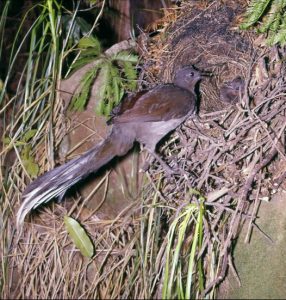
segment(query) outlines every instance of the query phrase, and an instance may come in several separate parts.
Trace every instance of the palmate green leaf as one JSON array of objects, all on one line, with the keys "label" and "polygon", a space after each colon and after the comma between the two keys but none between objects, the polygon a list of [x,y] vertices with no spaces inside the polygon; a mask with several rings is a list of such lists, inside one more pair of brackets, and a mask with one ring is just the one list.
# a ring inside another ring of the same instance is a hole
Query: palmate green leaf
[{"label": "palmate green leaf", "polygon": [[[241,26],[240,29],[246,29],[253,25],[260,20],[263,15],[265,15],[262,19],[257,31],[260,33],[267,33],[268,37],[267,38],[266,43],[271,46],[275,44],[285,45],[286,41],[285,33],[286,23],[285,13],[286,5],[286,0],[252,0],[247,11],[247,15],[244,22]],[[270,9],[267,8],[271,5]]]},{"label": "palmate green leaf", "polygon": [[[100,87],[96,90],[96,97],[99,101],[95,110],[97,114],[108,116],[111,112],[115,105],[117,105],[123,97],[125,90],[135,91],[137,84],[136,80],[137,78],[137,73],[134,65],[138,60],[138,56],[124,51],[111,56],[101,55],[99,57],[95,58],[93,50],[90,46],[97,42],[93,39],[89,40],[88,38],[84,38],[79,45],[84,48],[81,54],[81,58],[77,60],[77,62],[73,64],[72,68],[77,68],[92,61],[96,62],[97,72],[99,69],[98,77],[101,83]],[[88,100],[89,92],[95,76],[91,77],[88,71],[87,74],[83,77],[79,91],[73,98],[71,107],[82,110],[85,106]]]},{"label": "palmate green leaf", "polygon": [[268,29],[269,30],[274,31],[272,32],[276,32],[278,29],[281,23],[282,19],[282,15],[281,13],[277,13],[276,16],[273,21],[270,25]]},{"label": "palmate green leaf", "polygon": [[95,37],[91,36],[92,37],[85,37],[81,38],[78,44],[78,48],[82,50],[81,51],[79,58],[73,63],[71,67],[73,70],[81,67],[97,59],[101,60],[100,59],[100,55],[102,50],[101,47],[99,40]]},{"label": "palmate green leaf", "polygon": [[80,250],[81,254],[87,257],[91,258],[94,254],[94,246],[90,238],[84,229],[80,224],[79,222],[72,218],[67,216],[64,216],[64,223],[68,233],[71,239],[77,248]]},{"label": "palmate green leaf", "polygon": [[87,58],[85,57],[92,58],[93,58],[94,61],[97,57],[98,57],[101,52],[99,51],[97,50],[99,49],[93,48],[88,48],[90,49],[86,49],[82,50],[81,55],[82,58]]}]

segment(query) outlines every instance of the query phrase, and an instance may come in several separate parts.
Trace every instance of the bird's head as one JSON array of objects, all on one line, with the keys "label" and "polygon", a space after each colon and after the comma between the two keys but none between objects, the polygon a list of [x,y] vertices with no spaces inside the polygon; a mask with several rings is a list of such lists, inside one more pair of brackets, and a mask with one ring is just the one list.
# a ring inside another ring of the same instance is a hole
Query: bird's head
[{"label": "bird's head", "polygon": [[173,81],[175,85],[185,88],[191,91],[194,91],[196,83],[202,78],[203,74],[192,66],[186,66],[176,71],[175,76]]}]

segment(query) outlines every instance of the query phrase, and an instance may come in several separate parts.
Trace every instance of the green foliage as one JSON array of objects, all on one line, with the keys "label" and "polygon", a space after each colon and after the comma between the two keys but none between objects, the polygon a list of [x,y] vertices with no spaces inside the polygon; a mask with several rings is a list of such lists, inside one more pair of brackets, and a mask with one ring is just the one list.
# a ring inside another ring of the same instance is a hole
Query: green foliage
[{"label": "green foliage", "polygon": [[26,171],[30,176],[34,178],[38,175],[39,171],[39,167],[37,163],[35,162],[35,158],[32,153],[32,147],[29,143],[30,140],[36,135],[37,131],[38,130],[32,129],[30,130],[29,130],[23,134],[22,139],[15,142],[9,137],[4,137],[3,139],[3,143],[9,150],[13,148],[13,144],[16,147],[20,147],[20,154],[21,160]]},{"label": "green foliage", "polygon": [[30,176],[34,178],[38,176],[39,171],[39,167],[34,158],[32,154],[32,149],[31,145],[27,144],[22,150],[20,156],[23,164],[27,172]]},{"label": "green foliage", "polygon": [[89,94],[90,86],[91,86],[96,75],[98,70],[96,69],[98,68],[93,68],[95,69],[90,70],[84,74],[84,75],[81,80],[81,87],[79,92],[74,96],[72,101],[72,105],[75,110],[83,110],[86,104]]},{"label": "green foliage", "polygon": [[[91,49],[93,52],[91,54],[94,52],[96,56],[97,55],[101,52],[101,46],[99,40],[97,38],[90,36],[92,37],[84,37],[79,41],[78,46],[80,49],[84,49],[93,48]],[[81,54],[84,55],[84,53]]]},{"label": "green foliage", "polygon": [[246,29],[255,24],[262,16],[265,12],[265,11],[272,0],[252,0],[247,10],[244,22],[241,26],[241,29]]},{"label": "green foliage", "polygon": [[94,246],[90,238],[82,226],[74,219],[70,217],[66,216],[64,218],[64,223],[69,235],[76,247],[80,250],[81,254],[91,259],[94,254]]},{"label": "green foliage", "polygon": [[72,67],[73,69],[77,69],[91,62],[94,62],[94,67],[85,73],[81,79],[80,87],[77,92],[73,97],[71,103],[71,108],[78,110],[83,110],[86,105],[89,98],[90,90],[96,78],[101,78],[101,87],[96,91],[96,95],[100,100],[96,108],[97,114],[108,116],[115,105],[119,103],[123,96],[125,91],[134,91],[136,87],[137,72],[134,66],[138,61],[138,56],[124,51],[111,55],[102,54],[100,43],[96,37],[84,37],[79,42],[77,47],[81,50],[80,55]]},{"label": "green foliage", "polygon": [[[198,196],[199,204],[192,203],[186,206],[178,216],[174,220],[170,226],[168,234],[168,242],[166,250],[166,258],[162,296],[163,299],[168,299],[177,298],[186,299],[197,298],[199,293],[203,291],[204,285],[204,276],[203,271],[202,258],[198,256],[202,246],[204,232],[203,231],[203,220],[205,212],[204,205],[205,198],[198,192],[192,189],[191,193]],[[192,235],[192,239],[188,246],[186,246],[186,241],[188,238],[186,237]],[[187,278],[182,277],[182,273],[187,274]]]},{"label": "green foliage", "polygon": [[266,42],[270,45],[278,44],[282,45],[282,46],[286,44],[286,0],[252,0],[248,8],[244,21],[239,28],[243,29],[247,29],[253,26],[258,24],[257,32],[262,33],[267,33],[267,38]]}]

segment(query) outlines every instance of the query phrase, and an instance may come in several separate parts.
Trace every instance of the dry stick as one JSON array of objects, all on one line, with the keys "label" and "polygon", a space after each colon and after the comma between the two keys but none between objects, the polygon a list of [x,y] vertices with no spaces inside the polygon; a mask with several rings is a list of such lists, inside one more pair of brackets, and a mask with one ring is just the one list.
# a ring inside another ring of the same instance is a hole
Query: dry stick
[{"label": "dry stick", "polygon": [[[268,164],[277,153],[277,149],[276,151],[275,146],[274,144],[270,153],[260,164],[255,167],[251,174],[248,178],[244,187],[244,192],[241,199],[246,200],[247,194],[249,190],[250,189],[255,176],[259,170],[260,170]],[[213,285],[217,284],[224,276],[226,270],[227,269],[223,266],[219,276],[213,283],[208,286],[204,292],[204,294],[205,294],[211,289]],[[224,251],[221,253],[224,253],[224,258],[226,254],[227,256],[227,251],[231,237],[233,235],[229,235],[227,241],[226,239],[225,247]],[[232,221],[232,225],[233,225],[236,218],[235,219],[235,215]],[[243,203],[242,200],[239,204]],[[239,208],[240,204],[236,207]],[[228,231],[231,232],[231,231],[232,230]],[[237,212],[239,211],[238,209]]]},{"label": "dry stick", "polygon": [[[276,149],[279,154],[286,159],[285,154],[282,148],[282,150],[280,149],[284,146],[280,144],[281,145],[276,146],[277,143],[278,145],[279,139],[282,135],[286,126],[286,124],[284,124],[280,130],[279,134],[276,137],[276,142],[275,140],[273,141],[271,136],[269,132],[266,127],[266,124],[262,122],[262,119],[260,118],[254,113],[254,114],[261,125],[261,126],[264,130],[268,136],[270,141],[271,141],[273,145]],[[274,130],[273,134],[277,133]],[[270,129],[272,129],[271,127]]]},{"label": "dry stick", "polygon": [[269,235],[268,235],[255,223],[252,224],[255,229],[257,229],[260,234],[263,234],[261,235],[272,244],[274,243],[274,242]]},{"label": "dry stick", "polygon": [[260,190],[261,186],[261,176],[258,183],[257,193],[256,194],[255,200],[254,207],[252,211],[251,218],[249,222],[248,227],[247,233],[245,238],[244,243],[249,243],[250,239],[250,237],[252,230],[252,226],[257,216],[257,214],[260,202],[259,197]]},{"label": "dry stick", "polygon": [[281,176],[274,180],[273,184],[276,189],[280,188],[279,187],[283,182],[286,178],[286,172],[283,172],[285,173],[281,175]]},{"label": "dry stick", "polygon": [[76,218],[79,218],[81,211],[86,204],[94,195],[99,188],[100,188],[104,181],[106,182],[103,195],[101,200],[94,210],[92,210],[89,214],[84,220],[84,221],[88,220],[91,216],[95,214],[97,211],[102,205],[105,202],[108,188],[109,178],[110,171],[111,170],[107,171],[103,178],[100,181],[92,190],[87,197],[83,200],[81,205],[78,211]]},{"label": "dry stick", "polygon": [[213,287],[218,285],[224,278],[227,270],[228,264],[228,255],[229,254],[225,253],[222,259],[223,260],[222,265],[222,267],[219,276],[216,277],[205,289],[202,293],[201,297],[199,298],[204,298],[205,296]]},{"label": "dry stick", "polygon": [[247,179],[244,185],[242,193],[242,200],[246,201],[248,193],[251,188],[253,182],[256,175],[263,167],[267,166],[272,159],[276,156],[278,152],[274,145],[271,150],[270,152],[259,164],[255,166],[250,174]]},{"label": "dry stick", "polygon": [[240,213],[242,212],[244,201],[243,202],[241,197],[237,204],[235,212],[233,214],[232,220],[231,220],[227,237],[225,242],[224,243],[223,249],[221,252],[220,257],[223,257],[223,262],[221,270],[219,274],[215,280],[205,289],[204,294],[205,295],[213,286],[218,284],[225,276],[227,268],[227,264],[229,252],[229,248],[231,244],[232,238],[236,231],[237,227],[238,226],[234,227],[239,223],[241,217]]},{"label": "dry stick", "polygon": [[245,82],[244,95],[242,101],[244,101],[246,108],[247,111],[250,116],[251,114],[250,106],[250,102],[249,89],[248,89],[251,79],[251,75],[252,69],[254,65],[257,60],[256,55],[257,57],[257,50],[254,50],[251,61],[250,66],[248,69],[246,78]]},{"label": "dry stick", "polygon": [[246,200],[247,196],[248,193],[254,180],[254,178],[259,171],[264,167],[268,165],[271,160],[277,155],[279,150],[282,151],[278,148],[281,148],[281,145],[277,146],[279,139],[284,131],[286,124],[281,128],[279,135],[274,139],[272,146],[272,149],[271,149],[269,154],[261,161],[261,163],[255,166],[250,174],[247,179],[245,184],[243,188],[242,199],[245,200]]},{"label": "dry stick", "polygon": [[[262,161],[262,163],[254,168],[253,171],[248,178],[246,183],[244,187],[244,191],[245,193],[245,188],[247,188],[246,196],[245,197],[243,192],[243,198],[246,198],[248,191],[251,186],[255,176],[267,163],[271,161],[272,157],[274,157],[277,153],[274,152],[271,156],[271,152],[269,157]],[[249,120],[250,122],[250,117],[243,121],[245,122],[240,122],[239,126],[233,126],[235,127],[231,129],[233,130],[240,129],[240,131],[243,127],[239,137],[240,139],[241,135],[245,135],[249,129],[262,122],[259,120],[251,120],[250,124],[247,125],[247,130],[245,130],[245,126],[243,129],[244,123],[246,125]],[[272,117],[276,116],[279,112],[276,110],[269,113],[268,108],[266,111],[262,109],[262,112],[265,112],[264,116],[260,119],[264,119],[264,121],[271,121]],[[232,225],[233,225],[238,222],[237,221],[237,216],[234,216],[234,217],[232,221]],[[225,245],[225,250],[227,250],[229,245],[229,239],[227,239]],[[227,251],[224,251],[224,258],[227,254],[229,259],[230,257]],[[243,203],[241,200],[238,206],[242,205]],[[236,143],[234,145],[238,143],[238,139],[239,138],[235,139]],[[239,220],[242,214],[242,211],[240,211],[240,213]],[[206,288],[210,289],[213,285],[211,285]],[[285,108],[280,109],[281,113]],[[221,270],[225,270],[224,265]],[[266,149],[269,145],[270,144],[266,144]],[[220,274],[221,276],[223,275],[222,271]],[[229,235],[229,237],[231,238],[232,236],[233,235]],[[232,230],[229,231],[233,234]],[[256,227],[256,224],[252,225]],[[215,282],[212,284],[216,284],[216,280]],[[253,172],[255,173],[253,176]],[[249,185],[248,189],[247,185]],[[252,150],[255,151],[256,149]],[[251,180],[250,184],[249,183]]]},{"label": "dry stick", "polygon": [[230,269],[238,283],[239,287],[241,287],[241,281],[237,271],[236,270],[235,265],[234,267],[233,261],[230,255],[229,254],[228,260],[228,264],[230,268]]}]

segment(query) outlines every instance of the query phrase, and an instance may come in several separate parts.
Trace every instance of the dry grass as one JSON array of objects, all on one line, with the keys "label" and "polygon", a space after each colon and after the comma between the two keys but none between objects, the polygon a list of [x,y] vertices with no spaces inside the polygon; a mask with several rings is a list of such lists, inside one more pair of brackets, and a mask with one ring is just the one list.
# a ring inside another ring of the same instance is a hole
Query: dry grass
[{"label": "dry grass", "polygon": [[[246,92],[238,105],[207,113],[200,112],[199,116],[188,121],[163,144],[160,151],[168,163],[179,170],[179,174],[168,178],[159,164],[154,163],[146,174],[141,193],[131,206],[126,208],[113,220],[103,219],[83,206],[85,200],[80,197],[58,204],[50,204],[45,208],[37,210],[26,224],[20,237],[15,229],[15,213],[21,201],[21,194],[27,182],[27,176],[21,163],[18,147],[14,146],[16,156],[6,171],[1,170],[2,191],[1,214],[1,298],[161,298],[162,294],[171,297],[215,297],[215,288],[226,275],[228,270],[235,273],[231,252],[235,240],[243,223],[248,225],[250,238],[251,230],[260,230],[255,223],[258,204],[261,200],[270,199],[273,188],[277,188],[285,179],[286,159],[285,155],[286,73],[285,64],[281,58],[285,56],[284,50],[276,48],[261,50],[253,57],[246,71]],[[85,258],[74,248],[63,225],[63,215],[73,215],[83,224],[95,244],[95,257],[91,260]],[[46,120],[38,130],[34,149],[42,170],[47,169],[47,160],[52,150],[49,135],[51,124]],[[59,116],[62,109],[60,101],[57,97],[52,109],[54,121],[54,141],[60,141],[63,133]],[[5,145],[1,153],[1,164],[5,165],[10,149]],[[25,113],[25,106],[20,106],[12,119],[21,119]],[[4,137],[17,129],[16,122],[15,130],[9,125],[4,128]],[[261,61],[268,61],[267,69],[263,69]],[[279,166],[282,174],[276,174]]]}]

